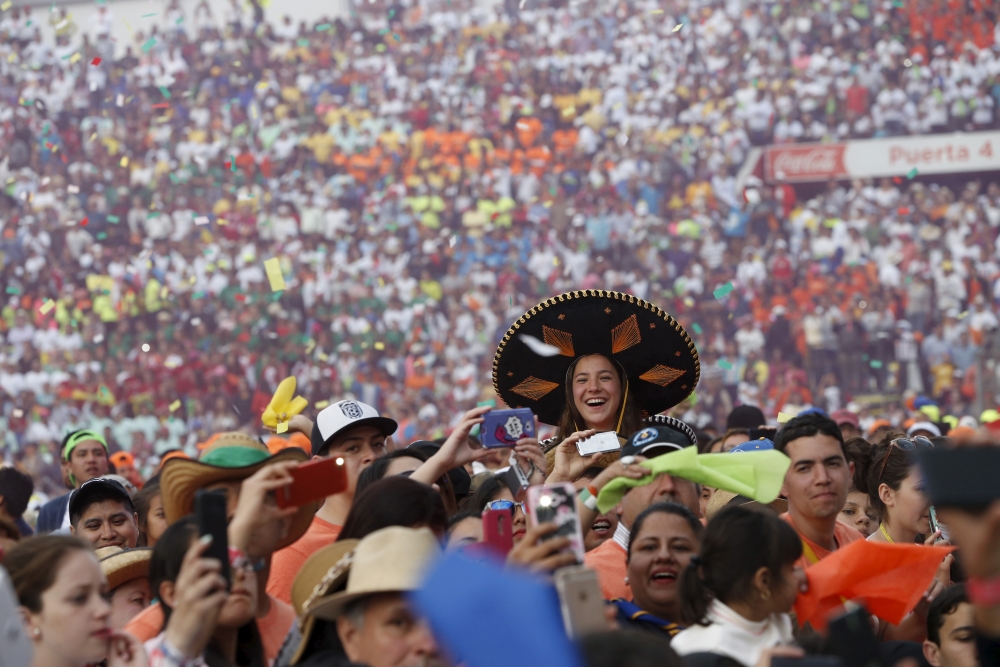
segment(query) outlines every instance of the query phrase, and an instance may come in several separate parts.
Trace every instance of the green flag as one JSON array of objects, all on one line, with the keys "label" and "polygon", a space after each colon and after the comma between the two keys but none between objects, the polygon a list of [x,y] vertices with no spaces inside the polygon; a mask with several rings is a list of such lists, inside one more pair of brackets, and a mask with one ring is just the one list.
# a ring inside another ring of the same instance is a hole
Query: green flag
[{"label": "green flag", "polygon": [[701,484],[733,492],[753,499],[764,504],[774,501],[779,494],[786,472],[790,465],[790,459],[782,453],[775,450],[766,450],[736,453],[698,454],[696,447],[692,446],[651,459],[640,464],[651,471],[651,475],[639,480],[621,477],[614,479],[601,489],[598,499],[598,510],[603,513],[616,506],[629,489],[651,483],[657,475],[665,473]]}]

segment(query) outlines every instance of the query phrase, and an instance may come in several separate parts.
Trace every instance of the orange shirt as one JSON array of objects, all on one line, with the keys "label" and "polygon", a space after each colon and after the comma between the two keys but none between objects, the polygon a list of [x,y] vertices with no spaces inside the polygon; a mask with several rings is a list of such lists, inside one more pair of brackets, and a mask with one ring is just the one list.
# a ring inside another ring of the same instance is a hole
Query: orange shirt
[{"label": "orange shirt", "polygon": [[318,550],[335,542],[341,531],[341,527],[314,516],[308,529],[299,540],[273,554],[267,589],[268,594],[285,602],[291,603],[291,589],[295,576],[308,558]]},{"label": "orange shirt", "polygon": [[[804,569],[830,555],[832,552],[822,547],[799,533],[789,513],[787,512],[779,516],[795,529],[803,544],[804,554],[796,561],[795,565]],[[834,528],[834,538],[839,548],[853,542],[864,538],[859,531],[838,521]]]},{"label": "orange shirt", "polygon": [[[268,614],[262,618],[257,619],[258,630],[260,634],[266,662],[270,665],[275,660],[292,625],[297,618],[291,605],[270,596],[270,608]],[[124,629],[143,643],[158,636],[163,631],[164,613],[159,603],[155,603],[146,608],[131,620]]]},{"label": "orange shirt", "polygon": [[632,593],[629,586],[625,581],[627,574],[626,552],[614,539],[609,539],[598,547],[585,554],[585,565],[596,572],[602,593],[606,600],[623,599],[632,600]]}]

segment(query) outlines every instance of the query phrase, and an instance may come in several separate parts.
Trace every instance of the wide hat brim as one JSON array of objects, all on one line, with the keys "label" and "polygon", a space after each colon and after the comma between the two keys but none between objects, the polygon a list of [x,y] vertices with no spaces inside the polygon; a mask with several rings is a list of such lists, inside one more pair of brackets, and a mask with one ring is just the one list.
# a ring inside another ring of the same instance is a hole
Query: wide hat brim
[{"label": "wide hat brim", "polygon": [[112,591],[124,584],[138,578],[148,578],[152,549],[144,547],[143,548],[123,549],[100,559],[100,566],[108,582],[108,590]]},{"label": "wide hat brim", "polygon": [[[195,493],[200,489],[223,481],[242,481],[255,473],[262,467],[271,463],[289,460],[304,462],[310,459],[309,454],[298,448],[289,448],[251,465],[236,467],[225,467],[208,464],[198,460],[181,458],[171,458],[161,468],[160,479],[163,506],[167,521],[171,523],[193,512]],[[288,534],[279,544],[277,548],[283,548],[295,542],[305,533],[321,503],[315,502],[299,507],[292,519]]]},{"label": "wide hat brim", "polygon": [[[721,489],[717,489],[713,494],[706,506],[705,512],[706,520],[710,521],[720,512],[730,504],[739,495],[734,492]],[[778,516],[788,511],[788,501],[782,498],[777,498],[768,504]],[[751,506],[762,507],[766,505],[748,498],[744,501],[737,504],[741,506]]]},{"label": "wide hat brim", "polygon": [[[566,293],[546,300],[528,311],[512,325],[498,345],[493,365],[493,382],[495,391],[508,407],[529,407],[541,422],[557,426],[566,405],[565,385],[568,368],[578,357],[602,353],[622,366],[629,381],[628,400],[636,402],[642,412],[652,415],[676,406],[693,392],[700,378],[700,362],[694,343],[683,327],[666,312],[650,303],[631,295],[603,290],[586,290]],[[548,356],[537,355],[524,341],[525,334],[559,349],[559,354]]]},{"label": "wide hat brim", "polygon": [[359,541],[354,538],[334,543],[314,553],[302,566],[294,579],[291,591],[291,599],[293,607],[300,620],[300,642],[288,664],[296,665],[303,659],[305,650],[311,641],[317,619],[315,615],[307,612],[313,601],[341,590],[345,587],[350,569],[352,553]]}]

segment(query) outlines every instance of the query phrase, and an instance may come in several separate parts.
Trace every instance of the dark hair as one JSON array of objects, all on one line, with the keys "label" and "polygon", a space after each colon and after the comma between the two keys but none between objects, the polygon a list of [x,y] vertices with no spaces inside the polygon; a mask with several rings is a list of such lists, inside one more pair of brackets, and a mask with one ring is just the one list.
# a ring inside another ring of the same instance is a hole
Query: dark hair
[{"label": "dark hair", "polygon": [[[149,580],[151,595],[159,599],[164,618],[161,631],[166,628],[173,610],[160,595],[160,586],[164,581],[177,582],[185,556],[193,541],[197,538],[199,530],[193,515],[188,515],[170,524],[154,547],[150,561]],[[249,622],[240,627],[237,632],[235,665],[244,665],[248,667],[265,667],[264,652],[262,642],[255,618],[251,618]],[[229,667],[229,662],[225,659],[216,646],[214,641],[210,640],[203,655],[205,663],[210,667]]]},{"label": "dark hair", "polygon": [[[355,492],[356,496],[373,484],[385,478],[392,461],[401,458],[411,458],[425,463],[430,457],[424,452],[413,447],[400,450],[396,450],[377,459],[359,474]],[[453,486],[449,477],[446,473],[435,481],[440,490],[445,509],[449,516],[455,513],[458,509]],[[408,473],[400,476],[409,477]]]},{"label": "dark hair", "polygon": [[656,634],[634,630],[614,630],[587,634],[578,641],[586,667],[683,667],[684,663],[671,647],[667,639]]},{"label": "dark hair", "polygon": [[871,459],[872,445],[862,437],[856,436],[845,441],[844,445],[847,461],[854,464],[854,471],[852,479],[852,490],[861,491],[867,493],[867,473]]},{"label": "dark hair", "polygon": [[75,511],[70,513],[70,522],[73,527],[77,525],[80,519],[91,506],[98,503],[110,501],[121,503],[131,516],[135,511],[134,505],[131,499],[127,499],[117,493],[101,489],[91,492],[85,503],[75,509]]},{"label": "dark hair", "polygon": [[734,435],[746,435],[749,441],[750,433],[750,428],[735,427],[727,429],[725,433],[720,437],[723,442],[729,438]]},{"label": "dark hair", "polygon": [[621,426],[618,430],[619,434],[628,435],[640,430],[643,426],[643,417],[634,397],[630,398],[625,395],[628,380],[620,364],[604,354],[594,354],[592,355],[583,355],[574,360],[567,370],[564,388],[566,403],[558,428],[558,439],[564,439],[577,430],[585,428],[584,421],[576,407],[573,396],[573,378],[578,362],[586,356],[600,356],[610,361],[617,375],[621,389],[624,406],[620,405],[616,411],[616,417],[621,413]]},{"label": "dark hair", "polygon": [[865,489],[868,495],[871,506],[886,520],[887,516],[886,507],[879,495],[879,488],[883,483],[893,490],[899,490],[902,483],[910,474],[916,464],[916,460],[912,454],[898,449],[891,444],[894,439],[906,437],[901,431],[888,431],[883,438],[872,450],[865,480]]},{"label": "dark hair", "polygon": [[689,624],[704,624],[709,603],[714,596],[725,604],[749,594],[755,573],[762,567],[767,567],[776,582],[783,577],[782,571],[785,566],[795,562],[802,554],[802,542],[794,530],[787,523],[773,515],[736,506],[724,508],[708,525],[702,537],[699,556],[682,572],[680,586],[682,618]]},{"label": "dark hair", "polygon": [[138,527],[141,533],[140,539],[144,545],[146,542],[146,537],[148,517],[151,504],[153,500],[156,496],[161,495],[161,490],[158,482],[152,483],[147,482],[139,492],[134,496],[133,501],[138,519]]},{"label": "dark hair", "polygon": [[940,631],[944,624],[945,617],[955,612],[960,604],[969,602],[964,584],[959,583],[948,587],[931,602],[927,615],[927,640],[940,646]]},{"label": "dark hair", "polygon": [[710,453],[715,444],[723,441],[724,437],[720,435],[711,438],[707,438],[704,440],[699,439],[699,453]]},{"label": "dark hair", "polygon": [[149,573],[149,583],[151,595],[156,598],[160,598],[164,615],[163,628],[167,626],[172,610],[160,597],[160,585],[166,581],[176,581],[180,572],[184,557],[191,545],[192,541],[198,537],[198,526],[192,514],[179,519],[168,526],[161,537],[153,548],[150,560]]},{"label": "dark hair", "polygon": [[67,535],[46,535],[27,539],[18,543],[5,554],[1,564],[8,572],[20,604],[35,614],[42,611],[42,596],[54,583],[59,573],[60,566],[66,557],[73,551],[93,552],[92,546],[79,538]]},{"label": "dark hair", "polygon": [[630,530],[630,537],[627,550],[627,562],[630,561],[634,540],[640,533],[647,518],[654,514],[672,514],[684,519],[689,525],[696,537],[700,540],[705,528],[689,508],[676,502],[661,502],[652,505],[643,510],[636,518]]},{"label": "dark hair", "polygon": [[787,454],[787,446],[795,440],[820,434],[830,436],[839,442],[846,459],[847,453],[843,436],[838,425],[828,416],[818,413],[809,413],[798,416],[788,421],[776,434],[774,444],[777,450]]},{"label": "dark hair", "polygon": [[373,483],[355,498],[337,540],[360,539],[373,532],[391,526],[413,527],[426,524],[436,535],[444,535],[448,525],[448,516],[440,495],[428,486],[403,476],[390,476]]},{"label": "dark hair", "polygon": [[468,498],[462,509],[463,511],[476,512],[481,513],[486,504],[493,499],[498,493],[507,488],[503,472],[491,475],[486,475],[479,483],[476,487],[474,492]]},{"label": "dark hair", "polygon": [[482,516],[481,513],[468,510],[457,513],[449,518],[447,529],[447,534],[450,535],[454,528],[463,521],[467,519],[473,518],[481,520]]},{"label": "dark hair", "polygon": [[21,517],[26,509],[34,490],[32,478],[28,475],[12,467],[2,467],[0,471],[0,495],[3,499],[4,511],[14,519]]}]

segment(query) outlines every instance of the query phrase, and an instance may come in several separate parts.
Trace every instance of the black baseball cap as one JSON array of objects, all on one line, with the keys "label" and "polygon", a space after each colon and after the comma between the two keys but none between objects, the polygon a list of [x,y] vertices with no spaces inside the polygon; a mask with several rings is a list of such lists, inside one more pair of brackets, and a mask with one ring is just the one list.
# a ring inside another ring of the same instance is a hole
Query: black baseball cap
[{"label": "black baseball cap", "polygon": [[733,408],[727,419],[726,430],[737,428],[745,428],[750,429],[766,425],[767,421],[763,413],[759,407],[748,405],[743,405]]},{"label": "black baseball cap", "polygon": [[674,451],[680,450],[692,445],[691,438],[680,429],[665,425],[649,425],[636,433],[632,434],[621,450],[621,456],[636,456],[641,455],[647,458],[651,458]]},{"label": "black baseball cap", "polygon": [[129,511],[134,513],[134,507],[131,497],[122,484],[115,480],[106,478],[94,478],[82,484],[80,488],[73,493],[69,502],[69,512],[71,523],[74,527],[82,515],[93,503],[111,499],[120,499]]}]

